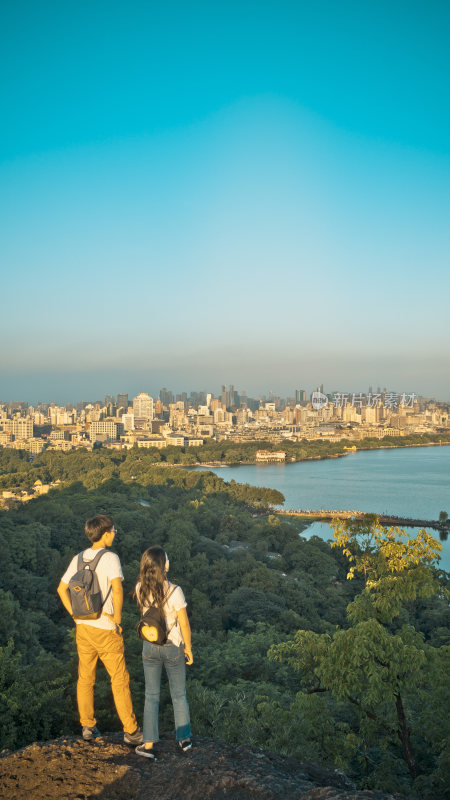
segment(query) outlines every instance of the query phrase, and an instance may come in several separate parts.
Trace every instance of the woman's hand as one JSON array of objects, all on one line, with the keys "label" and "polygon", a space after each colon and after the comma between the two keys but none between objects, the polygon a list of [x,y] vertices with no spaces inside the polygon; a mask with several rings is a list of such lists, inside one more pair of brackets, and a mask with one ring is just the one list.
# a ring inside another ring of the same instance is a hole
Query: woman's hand
[{"label": "woman's hand", "polygon": [[187,666],[193,664],[193,658],[191,646],[191,633],[190,626],[185,607],[184,607],[177,611],[177,617],[180,625],[184,643],[184,653]]}]

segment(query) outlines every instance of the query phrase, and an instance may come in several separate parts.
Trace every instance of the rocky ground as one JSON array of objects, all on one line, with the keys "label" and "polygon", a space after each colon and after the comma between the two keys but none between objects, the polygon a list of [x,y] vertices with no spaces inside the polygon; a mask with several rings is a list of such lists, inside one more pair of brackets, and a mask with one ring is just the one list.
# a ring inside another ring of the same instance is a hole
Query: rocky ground
[{"label": "rocky ground", "polygon": [[119,800],[214,800],[221,798],[229,800],[322,800],[393,800],[394,796],[376,792],[358,791],[348,778],[336,772],[326,770],[246,746],[229,745],[198,737],[194,741],[194,749],[187,754],[181,754],[172,738],[164,737],[159,744],[160,758],[155,762],[137,756],[133,749],[123,744],[119,734],[107,734],[88,743],[79,738],[70,738],[32,745],[14,753],[3,752],[0,761],[0,796],[12,800]]}]

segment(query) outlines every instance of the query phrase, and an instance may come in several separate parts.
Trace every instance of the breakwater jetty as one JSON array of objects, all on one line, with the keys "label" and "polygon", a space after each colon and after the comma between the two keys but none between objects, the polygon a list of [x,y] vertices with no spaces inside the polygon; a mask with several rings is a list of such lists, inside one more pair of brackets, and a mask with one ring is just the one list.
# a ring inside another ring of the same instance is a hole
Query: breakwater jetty
[{"label": "breakwater jetty", "polygon": [[[275,512],[284,516],[293,516],[313,520],[319,520],[325,522],[330,522],[335,519],[364,519],[370,513],[353,510],[313,510],[309,509],[305,510],[300,509],[296,510],[283,510]],[[376,516],[382,525],[429,528],[444,532],[448,531],[450,526],[450,522],[443,523],[437,520],[429,520],[403,517],[393,515],[373,514],[369,516]]]}]

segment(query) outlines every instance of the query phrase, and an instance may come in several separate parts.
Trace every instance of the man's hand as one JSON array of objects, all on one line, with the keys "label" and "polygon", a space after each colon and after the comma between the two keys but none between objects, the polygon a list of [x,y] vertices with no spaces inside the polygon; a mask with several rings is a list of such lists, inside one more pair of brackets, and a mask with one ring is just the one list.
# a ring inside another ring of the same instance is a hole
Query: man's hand
[{"label": "man's hand", "polygon": [[123,601],[123,591],[122,582],[120,578],[115,578],[111,580],[113,607],[114,611],[113,620],[116,626],[116,630],[120,633],[122,632],[121,626],[121,622]]},{"label": "man's hand", "polygon": [[68,584],[61,581],[59,585],[58,584],[57,592],[65,608],[70,615],[74,617],[72,608],[70,600],[70,596],[68,590]]}]

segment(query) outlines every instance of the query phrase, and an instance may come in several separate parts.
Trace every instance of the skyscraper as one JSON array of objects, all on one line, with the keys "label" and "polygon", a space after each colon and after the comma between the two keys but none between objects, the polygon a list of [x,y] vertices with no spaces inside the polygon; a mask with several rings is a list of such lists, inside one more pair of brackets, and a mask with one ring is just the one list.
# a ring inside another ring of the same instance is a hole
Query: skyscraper
[{"label": "skyscraper", "polygon": [[128,408],[129,401],[128,397],[128,394],[120,393],[117,396],[117,405],[119,408],[121,407],[125,409],[125,412]]},{"label": "skyscraper", "polygon": [[133,400],[133,413],[136,421],[138,419],[151,421],[154,415],[153,402],[153,398],[146,393],[139,393]]},{"label": "skyscraper", "polygon": [[173,395],[172,391],[166,389],[166,387],[163,387],[160,391],[159,396],[161,401],[163,405],[167,406],[171,403],[173,403]]}]

